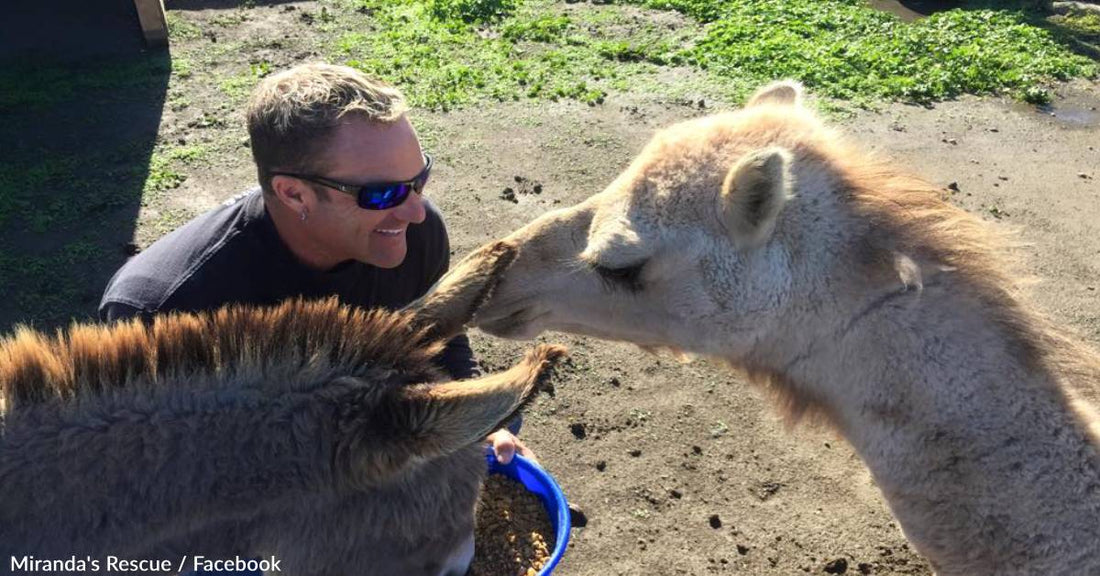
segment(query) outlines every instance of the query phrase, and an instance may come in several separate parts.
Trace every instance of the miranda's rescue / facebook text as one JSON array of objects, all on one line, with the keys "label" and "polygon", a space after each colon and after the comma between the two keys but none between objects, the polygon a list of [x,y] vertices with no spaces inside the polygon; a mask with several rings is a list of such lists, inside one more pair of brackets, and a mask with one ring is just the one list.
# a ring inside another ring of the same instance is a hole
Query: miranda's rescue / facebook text
[{"label": "miranda's rescue / facebook text", "polygon": [[153,573],[157,572],[176,573],[191,571],[215,572],[220,571],[249,571],[280,572],[279,560],[272,556],[265,559],[244,559],[237,556],[228,559],[207,557],[206,556],[184,556],[177,561],[170,559],[130,559],[108,556],[104,559],[94,558],[87,556],[80,558],[73,556],[63,559],[43,559],[32,556],[10,556],[10,574],[67,573]]}]

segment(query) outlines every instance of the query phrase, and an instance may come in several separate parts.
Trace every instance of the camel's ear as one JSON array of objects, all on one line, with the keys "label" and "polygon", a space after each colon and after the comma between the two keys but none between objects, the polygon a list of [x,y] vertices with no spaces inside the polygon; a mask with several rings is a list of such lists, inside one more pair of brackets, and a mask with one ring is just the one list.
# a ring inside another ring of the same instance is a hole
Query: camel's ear
[{"label": "camel's ear", "polygon": [[784,80],[775,82],[757,90],[747,103],[746,107],[758,106],[764,104],[775,104],[795,106],[801,106],[804,90],[801,84],[792,80]]},{"label": "camel's ear", "polygon": [[527,353],[523,361],[507,371],[478,379],[442,384],[399,387],[390,391],[370,410],[358,410],[351,402],[339,417],[336,455],[338,470],[351,485],[377,485],[419,462],[446,455],[481,441],[513,417],[547,381],[552,368],[567,353],[563,346],[541,345]]},{"label": "camel's ear", "polygon": [[515,258],[516,248],[503,240],[486,245],[467,256],[433,286],[425,296],[407,306],[405,310],[413,313],[415,326],[430,327],[428,339],[446,339],[458,334],[490,295],[503,273]]},{"label": "camel's ear", "polygon": [[732,167],[726,176],[721,193],[719,209],[728,234],[739,248],[751,248],[761,244],[770,237],[779,214],[791,191],[792,179],[789,171],[790,153],[781,148],[772,147],[748,153]]}]

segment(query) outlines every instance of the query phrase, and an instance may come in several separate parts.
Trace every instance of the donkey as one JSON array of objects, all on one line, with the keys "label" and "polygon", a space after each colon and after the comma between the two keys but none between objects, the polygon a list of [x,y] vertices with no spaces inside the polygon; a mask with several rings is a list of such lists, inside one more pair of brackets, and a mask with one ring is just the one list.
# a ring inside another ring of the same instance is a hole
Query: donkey
[{"label": "donkey", "polygon": [[[107,569],[108,555],[125,559],[172,559],[171,573],[191,570],[196,559],[273,557],[281,573],[330,576],[339,574],[454,576],[464,574],[473,554],[474,510],[486,464],[480,442],[528,402],[564,348],[540,345],[511,370],[475,380],[447,383],[431,360],[460,329],[492,286],[481,280],[440,283],[435,294],[400,312],[356,310],[329,301],[289,301],[273,308],[228,307],[209,313],[168,315],[147,326],[138,320],[114,326],[76,325],[52,337],[22,327],[0,347],[0,573],[43,561],[76,559],[87,562],[77,573]],[[463,263],[466,278],[492,278],[513,253],[490,249]]]},{"label": "donkey", "polygon": [[523,340],[552,329],[635,343],[647,348],[670,348],[721,359],[775,392],[792,423],[810,412],[831,424],[852,444],[872,474],[908,539],[942,575],[1100,575],[1100,419],[1071,392],[1071,384],[1086,388],[1100,385],[1100,358],[1054,328],[1023,304],[1008,264],[998,256],[1008,239],[944,200],[934,187],[853,149],[802,105],[803,91],[795,82],[782,82],[760,89],[742,110],[684,122],[660,131],[627,169],[602,192],[573,207],[549,212],[497,243],[518,253],[473,322],[490,334]]}]

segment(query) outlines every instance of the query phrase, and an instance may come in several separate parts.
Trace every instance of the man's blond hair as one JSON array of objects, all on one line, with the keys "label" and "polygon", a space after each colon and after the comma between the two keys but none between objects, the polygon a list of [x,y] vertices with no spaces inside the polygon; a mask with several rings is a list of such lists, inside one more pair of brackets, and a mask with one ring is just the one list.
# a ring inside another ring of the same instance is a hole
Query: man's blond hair
[{"label": "man's blond hair", "polygon": [[270,172],[276,170],[309,173],[323,172],[326,167],[322,154],[333,132],[349,115],[377,123],[390,123],[401,117],[408,109],[407,102],[399,90],[381,81],[371,78],[354,68],[320,63],[311,63],[297,66],[266,78],[254,89],[248,105],[247,118],[252,154],[257,167],[259,181],[265,192],[270,192]]}]

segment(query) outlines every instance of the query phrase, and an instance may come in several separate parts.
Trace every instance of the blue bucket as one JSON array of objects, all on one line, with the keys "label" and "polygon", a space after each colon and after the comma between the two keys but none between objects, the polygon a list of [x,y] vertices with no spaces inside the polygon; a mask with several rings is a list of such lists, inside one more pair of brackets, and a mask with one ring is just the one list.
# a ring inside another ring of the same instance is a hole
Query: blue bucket
[{"label": "blue bucket", "polygon": [[532,461],[517,454],[508,465],[501,464],[490,450],[486,455],[490,474],[500,474],[520,483],[529,491],[538,496],[548,514],[555,536],[555,546],[549,559],[537,576],[549,576],[563,556],[567,547],[571,525],[569,508],[565,496],[552,476]]}]

